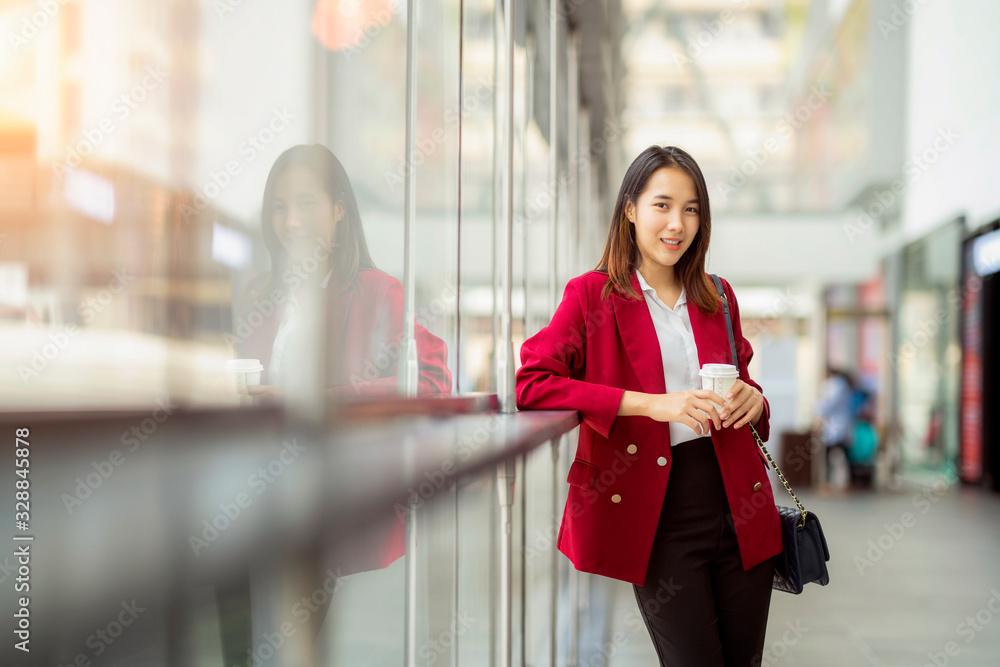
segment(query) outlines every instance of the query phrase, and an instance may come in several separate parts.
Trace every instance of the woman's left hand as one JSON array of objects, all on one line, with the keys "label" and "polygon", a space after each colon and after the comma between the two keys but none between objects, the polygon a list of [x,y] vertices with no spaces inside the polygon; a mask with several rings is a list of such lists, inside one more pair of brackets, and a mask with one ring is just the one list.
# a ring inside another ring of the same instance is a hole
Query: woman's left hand
[{"label": "woman's left hand", "polygon": [[763,411],[764,400],[762,394],[755,388],[737,379],[732,387],[725,397],[727,401],[720,416],[723,420],[724,429],[734,424],[737,429],[748,423],[756,425]]}]

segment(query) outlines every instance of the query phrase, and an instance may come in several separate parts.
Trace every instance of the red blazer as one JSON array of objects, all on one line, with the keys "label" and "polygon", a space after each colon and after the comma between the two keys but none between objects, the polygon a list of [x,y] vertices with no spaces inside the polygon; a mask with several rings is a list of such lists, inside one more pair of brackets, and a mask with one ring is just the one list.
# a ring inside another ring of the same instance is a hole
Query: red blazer
[{"label": "red blazer", "polygon": [[[325,289],[330,301],[327,331],[330,337],[328,351],[328,386],[335,388],[333,393],[348,400],[353,396],[397,395],[397,368],[402,352],[403,294],[401,281],[377,269],[363,268],[358,271],[360,289],[337,285],[333,280]],[[262,275],[247,284],[237,306],[237,323],[234,333],[237,357],[259,359],[264,366],[261,383],[267,384],[267,370],[286,299],[279,300],[273,291],[264,294]],[[405,524],[398,520],[391,508],[387,508],[381,521],[374,521],[332,556],[336,563],[334,569],[340,576],[387,567],[405,553]],[[415,322],[419,369],[418,394],[451,393],[452,378],[447,362],[447,347],[445,342]]]},{"label": "red blazer", "polygon": [[[613,292],[603,303],[599,296],[608,274],[591,271],[570,280],[550,324],[523,342],[520,354],[522,364],[516,372],[516,404],[519,409],[578,409],[582,418],[576,455],[566,479],[570,486],[556,545],[579,570],[643,585],[672,465],[669,425],[644,416],[616,416],[625,390],[664,394],[665,385],[660,347],[645,299],[632,300]],[[747,426],[711,432],[734,521],[744,570],[782,551],[782,532],[767,474],[767,464]],[[723,309],[710,316],[690,301],[688,310],[700,364],[732,362]],[[746,372],[753,350],[742,334],[738,306],[729,283],[722,281],[730,302],[741,380],[759,389]],[[757,429],[763,440],[768,438],[769,407],[767,401]],[[635,291],[642,293],[634,270],[630,278]],[[638,447],[633,455],[627,451],[632,443]],[[667,460],[663,467],[656,462],[660,456]],[[611,501],[614,494],[621,495],[618,504]]]}]

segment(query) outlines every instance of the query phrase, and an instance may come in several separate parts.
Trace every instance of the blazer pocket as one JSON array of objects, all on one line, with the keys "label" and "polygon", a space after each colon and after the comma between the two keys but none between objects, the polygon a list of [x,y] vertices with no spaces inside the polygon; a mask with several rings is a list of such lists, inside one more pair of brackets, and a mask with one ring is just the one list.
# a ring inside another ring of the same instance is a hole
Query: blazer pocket
[{"label": "blazer pocket", "polygon": [[576,458],[571,465],[569,471],[567,478],[567,482],[571,485],[586,489],[591,489],[594,485],[600,470],[597,466],[580,458]]}]

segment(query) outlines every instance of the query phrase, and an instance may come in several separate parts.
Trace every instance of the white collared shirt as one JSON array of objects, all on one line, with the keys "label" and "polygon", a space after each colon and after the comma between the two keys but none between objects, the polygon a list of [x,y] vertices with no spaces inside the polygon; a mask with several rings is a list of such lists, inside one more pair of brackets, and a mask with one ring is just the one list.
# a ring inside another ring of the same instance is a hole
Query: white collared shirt
[{"label": "white collared shirt", "polygon": [[[669,308],[657,295],[655,289],[648,285],[641,274],[637,269],[636,274],[654,325],[662,358],[666,393],[701,388],[699,372],[700,368],[696,346],[687,306],[686,292],[683,288],[673,308]],[[703,436],[682,422],[668,422],[671,446]]]},{"label": "white collared shirt", "polygon": [[[273,342],[271,358],[268,366],[267,383],[271,385],[283,386],[287,387],[289,379],[284,377],[288,363],[286,356],[286,347],[294,328],[298,321],[299,304],[293,293],[289,291],[280,323]],[[332,267],[321,283],[322,288],[326,288],[333,272]]]}]

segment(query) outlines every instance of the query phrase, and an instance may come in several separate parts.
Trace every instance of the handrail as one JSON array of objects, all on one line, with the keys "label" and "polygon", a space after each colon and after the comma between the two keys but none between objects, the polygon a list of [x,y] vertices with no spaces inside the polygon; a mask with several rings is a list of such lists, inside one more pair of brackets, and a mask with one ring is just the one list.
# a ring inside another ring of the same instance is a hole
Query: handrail
[{"label": "handrail", "polygon": [[[64,575],[66,554],[73,554],[74,578],[88,577],[90,594],[110,599],[131,595],[139,588],[152,593],[182,569],[214,579],[226,575],[234,558],[247,553],[279,557],[339,534],[347,535],[372,521],[395,516],[417,488],[423,503],[453,480],[492,469],[572,430],[580,423],[577,411],[526,411],[507,414],[495,412],[440,416],[402,414],[396,418],[342,423],[319,433],[289,423],[280,409],[186,411],[180,407],[131,450],[124,444],[139,415],[148,420],[149,412],[113,412],[76,419],[71,415],[0,415],[0,425],[30,428],[32,474],[45,481],[46,491],[33,497],[33,525],[38,527],[33,568],[38,580],[58,580]],[[38,614],[60,613],[63,595],[57,586],[44,586],[33,599]],[[259,496],[247,491],[247,477],[268,466],[281,471]],[[231,519],[215,520],[228,509],[234,515],[240,490],[253,502]]]}]

